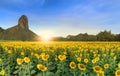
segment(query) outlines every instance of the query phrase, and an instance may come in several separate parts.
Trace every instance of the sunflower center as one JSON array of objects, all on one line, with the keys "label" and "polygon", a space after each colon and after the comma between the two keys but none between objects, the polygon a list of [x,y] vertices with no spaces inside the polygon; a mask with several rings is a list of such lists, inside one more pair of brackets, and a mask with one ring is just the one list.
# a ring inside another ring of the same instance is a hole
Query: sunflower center
[{"label": "sunflower center", "polygon": [[120,71],[119,72],[118,70],[117,75],[120,75]]},{"label": "sunflower center", "polygon": [[86,68],[82,65],[80,65],[81,68]]},{"label": "sunflower center", "polygon": [[94,68],[98,71],[101,69],[98,67]]},{"label": "sunflower center", "polygon": [[76,65],[72,64],[70,65],[73,67]]}]

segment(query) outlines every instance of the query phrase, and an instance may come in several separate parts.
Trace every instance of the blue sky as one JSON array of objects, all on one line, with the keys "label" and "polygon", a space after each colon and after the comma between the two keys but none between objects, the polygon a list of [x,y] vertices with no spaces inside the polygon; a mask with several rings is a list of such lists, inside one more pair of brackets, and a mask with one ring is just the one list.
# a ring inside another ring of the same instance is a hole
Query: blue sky
[{"label": "blue sky", "polygon": [[80,33],[84,33],[86,32],[90,34],[96,34],[100,31],[107,30],[111,30],[113,34],[114,33],[120,33],[120,10],[120,0],[0,0],[0,27],[2,27],[6,29],[17,24],[18,20],[19,17],[24,14],[28,16],[29,20],[29,26],[31,30],[39,35],[47,34],[47,33],[52,36],[67,36],[68,34],[75,35]]}]

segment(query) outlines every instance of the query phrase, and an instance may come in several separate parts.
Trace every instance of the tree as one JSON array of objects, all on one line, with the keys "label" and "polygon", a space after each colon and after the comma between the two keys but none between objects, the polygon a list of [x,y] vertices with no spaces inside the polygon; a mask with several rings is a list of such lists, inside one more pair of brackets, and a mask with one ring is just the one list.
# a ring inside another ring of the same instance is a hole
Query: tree
[{"label": "tree", "polygon": [[103,33],[101,30],[101,32],[97,34],[97,40],[100,41],[113,41],[114,39],[114,35],[110,33],[112,32],[110,31],[105,31],[107,30],[103,31]]},{"label": "tree", "polygon": [[117,41],[120,41],[120,34],[117,34],[115,37],[116,42]]}]

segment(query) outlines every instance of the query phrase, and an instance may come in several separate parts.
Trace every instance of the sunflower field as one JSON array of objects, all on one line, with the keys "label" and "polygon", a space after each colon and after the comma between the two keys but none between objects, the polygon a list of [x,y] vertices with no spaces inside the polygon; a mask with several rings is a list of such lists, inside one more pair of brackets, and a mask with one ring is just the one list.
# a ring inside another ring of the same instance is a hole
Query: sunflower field
[{"label": "sunflower field", "polygon": [[0,42],[0,76],[120,76],[120,42]]}]

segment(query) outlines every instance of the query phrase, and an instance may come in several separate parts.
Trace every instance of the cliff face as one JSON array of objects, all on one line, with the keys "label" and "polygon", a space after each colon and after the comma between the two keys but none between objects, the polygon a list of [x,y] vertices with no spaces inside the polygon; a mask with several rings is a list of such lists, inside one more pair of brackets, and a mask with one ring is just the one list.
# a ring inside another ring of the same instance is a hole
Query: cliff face
[{"label": "cliff face", "polygon": [[1,28],[0,29],[0,40],[15,40],[28,41],[34,41],[32,40],[36,41],[34,40],[39,40],[39,36],[33,32],[29,29],[28,20],[27,16],[23,15],[19,18],[18,23],[17,25],[12,27],[5,30]]},{"label": "cliff face", "polygon": [[18,22],[18,26],[19,28],[28,30],[29,28],[28,24],[28,20],[27,16],[23,15],[19,18]]}]

